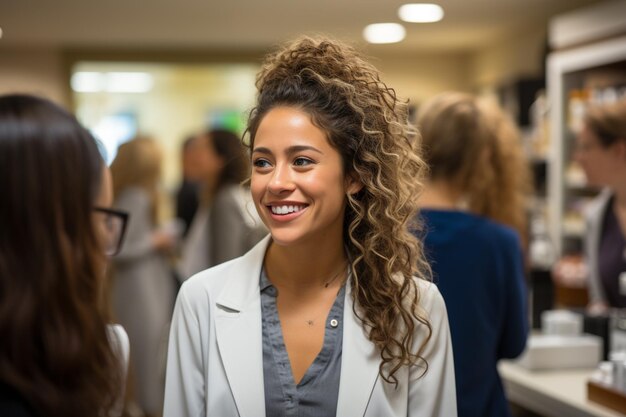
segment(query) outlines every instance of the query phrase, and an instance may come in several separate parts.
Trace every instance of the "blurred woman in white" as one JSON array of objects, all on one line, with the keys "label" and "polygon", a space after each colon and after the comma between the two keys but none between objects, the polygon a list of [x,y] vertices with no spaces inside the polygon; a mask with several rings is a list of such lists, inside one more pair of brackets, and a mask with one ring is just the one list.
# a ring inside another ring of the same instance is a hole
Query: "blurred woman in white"
[{"label": "blurred woman in white", "polygon": [[157,229],[158,192],[157,188],[161,172],[161,152],[155,141],[140,136],[122,145],[111,167],[115,198],[114,206],[130,214],[126,238],[121,250],[114,262],[114,276],[112,299],[114,314],[128,332],[131,348],[131,366],[135,376],[128,383],[136,382],[129,390],[136,394],[139,405],[147,415],[159,415],[162,407],[164,376],[164,365],[168,325],[175,295],[174,279],[164,254],[175,246],[175,237]]}]

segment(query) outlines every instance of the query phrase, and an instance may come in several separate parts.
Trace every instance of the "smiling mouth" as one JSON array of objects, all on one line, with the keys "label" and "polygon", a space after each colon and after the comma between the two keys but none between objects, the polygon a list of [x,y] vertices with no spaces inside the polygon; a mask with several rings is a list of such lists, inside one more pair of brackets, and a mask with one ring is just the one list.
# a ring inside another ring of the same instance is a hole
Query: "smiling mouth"
[{"label": "smiling mouth", "polygon": [[306,205],[283,205],[281,206],[271,206],[269,207],[272,213],[276,215],[285,215],[299,212],[307,207]]}]

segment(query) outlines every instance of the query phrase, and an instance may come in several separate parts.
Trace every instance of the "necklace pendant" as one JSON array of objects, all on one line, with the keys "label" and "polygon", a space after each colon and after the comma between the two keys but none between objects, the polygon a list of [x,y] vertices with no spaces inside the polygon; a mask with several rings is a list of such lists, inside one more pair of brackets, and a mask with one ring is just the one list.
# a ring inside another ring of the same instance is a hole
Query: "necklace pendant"
[{"label": "necklace pendant", "polygon": [[314,325],[314,321],[312,320],[307,320],[307,323],[309,326],[313,326]]}]

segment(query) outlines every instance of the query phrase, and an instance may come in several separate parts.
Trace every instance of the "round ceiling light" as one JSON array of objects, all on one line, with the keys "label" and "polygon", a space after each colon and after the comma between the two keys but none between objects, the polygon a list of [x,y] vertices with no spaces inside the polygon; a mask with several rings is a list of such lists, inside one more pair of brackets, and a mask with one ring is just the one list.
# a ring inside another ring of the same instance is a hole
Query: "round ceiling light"
[{"label": "round ceiling light", "polygon": [[436,22],[442,20],[444,15],[443,9],[438,4],[424,3],[415,3],[411,4],[406,4],[400,7],[398,11],[398,14],[401,20],[414,23],[425,23]]},{"label": "round ceiling light", "polygon": [[375,24],[371,24],[365,27],[363,34],[364,38],[370,43],[377,44],[381,44],[396,43],[402,41],[406,35],[406,30],[401,24],[395,23],[379,23]]}]

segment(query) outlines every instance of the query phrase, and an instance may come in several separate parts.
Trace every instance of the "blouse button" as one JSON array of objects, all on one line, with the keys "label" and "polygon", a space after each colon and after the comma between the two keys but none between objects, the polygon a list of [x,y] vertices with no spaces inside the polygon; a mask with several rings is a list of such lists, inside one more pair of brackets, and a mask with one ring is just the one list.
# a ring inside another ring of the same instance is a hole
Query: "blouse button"
[{"label": "blouse button", "polygon": [[330,322],[331,327],[336,328],[338,325],[338,321],[336,319],[332,319]]}]

